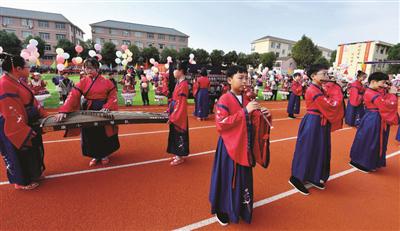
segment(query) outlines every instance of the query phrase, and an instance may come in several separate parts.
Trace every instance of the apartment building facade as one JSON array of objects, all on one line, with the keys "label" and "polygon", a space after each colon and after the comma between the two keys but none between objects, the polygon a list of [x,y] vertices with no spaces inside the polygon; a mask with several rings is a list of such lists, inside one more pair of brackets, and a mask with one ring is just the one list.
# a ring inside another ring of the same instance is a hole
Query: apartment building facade
[{"label": "apartment building facade", "polygon": [[67,39],[75,44],[79,44],[79,40],[83,40],[84,32],[61,14],[36,11],[27,10],[12,8],[0,7],[0,30],[5,30],[6,32],[13,33],[23,42],[28,36],[40,36],[46,43],[44,56],[40,59],[50,62],[55,59],[56,53],[54,48],[57,44],[58,40],[63,39]]},{"label": "apartment building facade", "polygon": [[188,40],[189,36],[175,29],[163,27],[138,24],[133,23],[109,20],[90,24],[92,33],[92,38],[94,42],[102,45],[106,42],[112,42],[118,47],[122,45],[135,45],[141,49],[148,47],[156,47],[160,52],[165,48],[174,49],[178,51],[182,48],[188,47]]},{"label": "apartment building facade", "polygon": [[[251,43],[251,52],[256,52],[261,54],[264,53],[273,52],[275,53],[277,57],[287,57],[291,55],[291,53],[293,46],[296,42],[296,41],[281,38],[270,36],[266,36],[259,39],[255,40]],[[332,54],[332,50],[324,47],[318,46],[318,49],[322,51],[322,56],[326,58],[328,60],[330,60]]]}]

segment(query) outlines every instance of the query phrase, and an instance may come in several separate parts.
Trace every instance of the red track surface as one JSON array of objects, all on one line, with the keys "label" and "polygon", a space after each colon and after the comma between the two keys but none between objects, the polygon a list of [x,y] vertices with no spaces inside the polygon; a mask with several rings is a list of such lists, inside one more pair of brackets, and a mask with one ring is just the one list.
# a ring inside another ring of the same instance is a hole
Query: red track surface
[{"label": "red track surface", "polygon": [[[6,182],[4,163],[0,168],[0,230],[167,230],[184,227],[211,218],[208,197],[210,178],[214,152],[217,141],[217,135],[213,120],[199,122],[189,115],[190,137],[190,150],[193,155],[182,165],[170,168],[166,151],[168,128],[165,124],[129,125],[120,127],[120,135],[121,149],[112,155],[110,168],[88,168],[89,159],[81,156],[79,137],[64,139],[61,132],[44,134],[45,150],[46,176],[51,177],[43,181],[37,190],[29,191],[18,191]],[[230,225],[227,229],[292,230],[400,230],[400,155],[395,155],[387,160],[387,167],[372,174],[366,174],[355,171],[328,182],[326,190],[322,191],[311,189],[311,195],[306,197],[296,193],[255,208],[251,225],[244,224]],[[256,202],[292,190],[287,181],[289,177],[295,142],[300,119],[291,120],[286,118],[286,101],[262,103],[272,110],[275,121],[271,136],[271,166],[266,170],[259,167],[254,169],[254,193]],[[355,129],[349,128],[332,133],[332,148],[331,175],[350,169],[349,163],[349,152],[355,133]],[[394,138],[397,127],[392,127],[387,154],[398,152],[400,147]],[[133,107],[128,109],[164,112],[165,107]],[[202,227],[208,229],[221,229],[220,225],[211,220],[210,224]],[[189,106],[189,112],[193,112],[193,107]]]}]

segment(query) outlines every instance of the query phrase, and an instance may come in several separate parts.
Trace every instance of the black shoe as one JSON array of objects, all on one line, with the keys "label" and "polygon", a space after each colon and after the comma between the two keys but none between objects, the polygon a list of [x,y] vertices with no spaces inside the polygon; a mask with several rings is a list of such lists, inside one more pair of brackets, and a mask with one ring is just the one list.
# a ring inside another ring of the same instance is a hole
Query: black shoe
[{"label": "black shoe", "polygon": [[218,222],[223,226],[225,226],[229,224],[229,218],[227,214],[223,213],[216,213],[216,217]]},{"label": "black shoe", "polygon": [[353,167],[362,172],[366,173],[370,173],[371,171],[364,167],[352,161],[350,161],[349,165]]},{"label": "black shoe", "polygon": [[289,114],[288,117],[293,118],[293,119],[296,118],[293,114]]},{"label": "black shoe", "polygon": [[323,183],[319,183],[309,182],[311,185],[321,190],[324,190],[325,189],[325,185]]},{"label": "black shoe", "polygon": [[310,194],[308,190],[301,181],[296,178],[293,176],[291,176],[289,180],[289,184],[290,184],[302,194],[304,195],[308,195]]}]

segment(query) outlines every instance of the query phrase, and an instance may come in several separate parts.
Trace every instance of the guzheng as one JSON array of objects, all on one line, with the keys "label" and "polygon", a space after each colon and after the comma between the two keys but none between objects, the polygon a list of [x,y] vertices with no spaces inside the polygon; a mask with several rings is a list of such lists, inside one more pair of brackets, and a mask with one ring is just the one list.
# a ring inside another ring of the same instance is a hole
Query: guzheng
[{"label": "guzheng", "polygon": [[168,114],[166,113],[141,112],[113,111],[107,112],[99,111],[84,110],[86,111],[80,111],[74,112],[67,114],[67,117],[60,122],[56,122],[53,114],[45,118],[39,120],[39,125],[45,133],[46,132],[76,128],[87,127],[103,126],[107,125],[130,124],[155,123],[166,123],[168,120]]}]

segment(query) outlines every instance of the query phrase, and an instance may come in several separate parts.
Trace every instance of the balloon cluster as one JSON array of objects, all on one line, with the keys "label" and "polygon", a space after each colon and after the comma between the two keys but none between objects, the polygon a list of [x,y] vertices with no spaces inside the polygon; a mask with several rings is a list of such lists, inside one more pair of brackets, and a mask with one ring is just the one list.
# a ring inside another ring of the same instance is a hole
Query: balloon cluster
[{"label": "balloon cluster", "polygon": [[73,58],[72,57],[72,62],[74,65],[78,65],[82,63],[83,61],[83,59],[78,55],[83,51],[83,47],[79,45],[76,45],[75,47],[75,51],[76,51],[78,56]]},{"label": "balloon cluster", "polygon": [[65,69],[65,65],[64,64],[65,60],[67,60],[71,57],[70,56],[68,53],[64,52],[65,51],[61,48],[57,48],[56,51],[57,55],[56,58],[57,66],[57,70],[62,71]]},{"label": "balloon cluster", "polygon": [[191,53],[189,56],[189,63],[192,64],[196,64],[196,61],[194,61],[194,56],[195,58],[194,54]]},{"label": "balloon cluster", "polygon": [[117,64],[121,64],[125,67],[126,67],[128,63],[133,61],[133,57],[132,59],[133,53],[129,50],[127,45],[123,45],[121,46],[122,52],[118,50],[116,53],[117,58],[115,59],[115,63]]},{"label": "balloon cluster", "polygon": [[157,61],[156,62],[154,58],[150,58],[149,62],[150,60],[150,62],[153,66],[151,67],[151,71],[154,73],[158,73],[159,70],[158,69],[159,63]]},{"label": "balloon cluster", "polygon": [[168,69],[169,69],[169,64],[172,63],[172,58],[173,57],[169,56],[167,58],[167,63],[165,64],[165,68]]},{"label": "balloon cluster", "polygon": [[90,50],[89,49],[88,54],[90,57],[94,57],[96,56],[98,61],[100,61],[102,58],[101,54],[98,52],[100,52],[102,47],[101,46],[100,44],[95,44],[94,47],[95,50]]},{"label": "balloon cluster", "polygon": [[26,49],[23,49],[20,54],[20,56],[26,60],[29,60],[29,63],[32,64],[36,64],[37,60],[40,56],[37,46],[38,45],[38,41],[34,39],[30,39],[29,42],[29,43],[26,47]]}]

